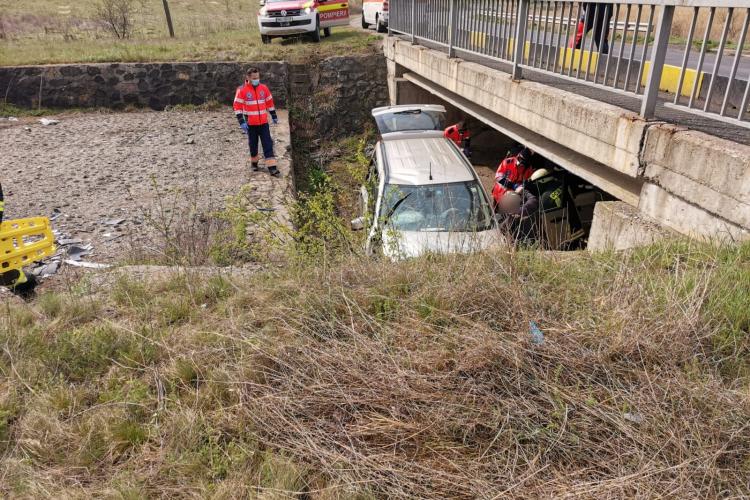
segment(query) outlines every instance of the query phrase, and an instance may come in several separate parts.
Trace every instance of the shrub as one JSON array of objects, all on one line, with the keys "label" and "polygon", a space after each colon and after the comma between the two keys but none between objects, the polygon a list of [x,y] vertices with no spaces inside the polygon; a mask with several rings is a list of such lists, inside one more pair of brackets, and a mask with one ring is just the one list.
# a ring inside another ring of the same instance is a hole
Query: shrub
[{"label": "shrub", "polygon": [[104,28],[112,34],[116,39],[127,39],[131,37],[134,26],[134,4],[133,0],[101,0],[96,9],[95,19],[102,24]]}]

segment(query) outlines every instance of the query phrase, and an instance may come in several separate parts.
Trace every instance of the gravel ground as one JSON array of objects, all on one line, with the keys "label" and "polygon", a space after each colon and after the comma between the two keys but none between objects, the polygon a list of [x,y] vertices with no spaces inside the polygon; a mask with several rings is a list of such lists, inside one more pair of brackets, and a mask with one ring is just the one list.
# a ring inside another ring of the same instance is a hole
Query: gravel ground
[{"label": "gravel ground", "polygon": [[160,204],[165,207],[165,217],[176,216],[192,204],[211,210],[220,209],[226,196],[237,193],[242,184],[251,183],[258,207],[272,206],[286,218],[286,211],[282,204],[293,193],[290,166],[289,130],[286,112],[280,111],[281,126],[274,127],[275,150],[283,175],[281,179],[271,178],[265,171],[250,173],[246,138],[238,127],[231,109],[206,112],[157,112],[65,114],[55,117],[61,121],[58,125],[42,126],[37,119],[25,118],[19,121],[0,121],[0,177],[6,196],[6,217],[15,218],[59,213],[52,226],[61,233],[91,243],[95,251],[84,260],[109,263],[122,261],[138,246],[154,246],[154,230],[147,214],[157,212]]}]

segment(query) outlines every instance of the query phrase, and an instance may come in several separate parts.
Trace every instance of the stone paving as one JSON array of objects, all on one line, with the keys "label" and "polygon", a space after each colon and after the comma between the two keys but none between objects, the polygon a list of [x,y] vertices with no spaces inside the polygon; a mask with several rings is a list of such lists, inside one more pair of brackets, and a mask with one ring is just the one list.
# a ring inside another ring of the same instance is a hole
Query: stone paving
[{"label": "stone paving", "polygon": [[56,117],[61,123],[48,126],[41,125],[36,118],[25,118],[16,122],[0,121],[0,177],[6,196],[6,217],[11,218],[57,214],[52,227],[71,238],[92,244],[94,250],[85,260],[100,262],[118,262],[128,257],[134,248],[153,246],[160,226],[181,224],[186,220],[195,220],[194,214],[206,214],[223,208],[226,197],[238,193],[243,185],[250,184],[250,204],[289,223],[287,204],[294,197],[288,117],[286,111],[279,111],[280,124],[272,129],[282,178],[273,178],[265,171],[250,173],[247,139],[241,132],[230,107],[220,111],[200,112],[187,111],[65,114]]}]

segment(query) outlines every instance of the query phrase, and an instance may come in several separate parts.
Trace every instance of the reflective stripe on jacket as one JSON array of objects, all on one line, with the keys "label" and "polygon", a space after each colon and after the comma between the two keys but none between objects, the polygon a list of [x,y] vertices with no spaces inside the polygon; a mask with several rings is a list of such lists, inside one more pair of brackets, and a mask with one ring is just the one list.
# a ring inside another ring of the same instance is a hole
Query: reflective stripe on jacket
[{"label": "reflective stripe on jacket", "polygon": [[266,85],[262,84],[255,87],[247,83],[237,89],[235,96],[233,108],[236,114],[245,116],[248,125],[260,125],[268,123],[268,119],[267,112],[275,111],[272,94]]}]

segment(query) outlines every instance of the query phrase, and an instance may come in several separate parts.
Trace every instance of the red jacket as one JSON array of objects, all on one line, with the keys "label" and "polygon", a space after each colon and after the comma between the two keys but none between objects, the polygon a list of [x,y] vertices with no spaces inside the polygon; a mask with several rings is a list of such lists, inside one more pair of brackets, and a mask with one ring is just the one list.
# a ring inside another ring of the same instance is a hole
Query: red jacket
[{"label": "red jacket", "polygon": [[463,147],[463,141],[470,138],[470,133],[468,129],[459,130],[458,124],[453,125],[444,130],[444,136],[452,141],[459,147]]},{"label": "red jacket", "polygon": [[253,126],[262,125],[268,123],[268,119],[267,112],[271,112],[275,110],[272,94],[266,85],[260,83],[257,87],[253,87],[250,83],[246,83],[237,89],[234,101],[234,110],[237,115],[244,114],[248,125]]},{"label": "red jacket", "polygon": [[530,178],[533,172],[533,168],[529,165],[519,166],[517,160],[517,156],[509,156],[500,163],[495,175],[495,182],[492,193],[495,203],[499,203],[501,198],[506,192],[514,190]]}]

